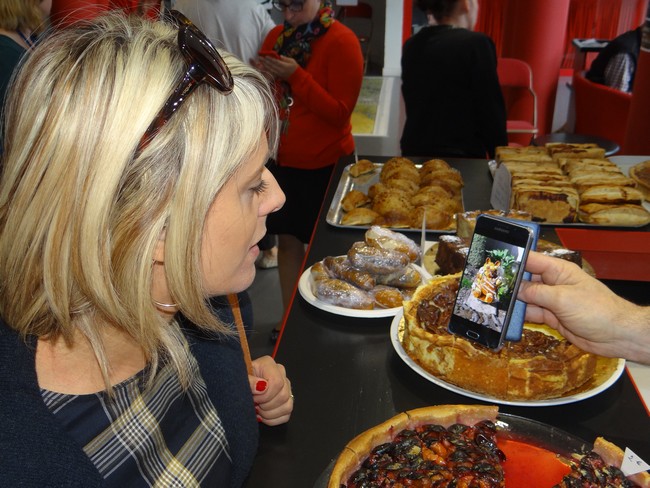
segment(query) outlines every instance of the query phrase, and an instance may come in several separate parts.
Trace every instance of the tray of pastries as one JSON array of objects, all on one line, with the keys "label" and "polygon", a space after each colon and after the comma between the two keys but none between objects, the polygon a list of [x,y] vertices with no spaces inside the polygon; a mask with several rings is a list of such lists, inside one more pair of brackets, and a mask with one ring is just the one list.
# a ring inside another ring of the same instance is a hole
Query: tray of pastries
[{"label": "tray of pastries", "polygon": [[343,172],[326,218],[327,222],[333,226],[366,229],[374,225],[392,229],[421,231],[423,223],[428,231],[445,233],[454,232],[456,228],[455,214],[464,210],[462,197],[463,181],[460,172],[450,167],[446,161],[439,159],[430,160],[418,165],[405,157],[395,157],[382,164],[363,159],[346,167]]},{"label": "tray of pastries", "polygon": [[650,224],[650,206],[641,181],[627,175],[619,165],[605,157],[604,150],[593,144],[572,144],[550,143],[543,147],[532,146],[524,147],[497,147],[495,165],[495,182],[504,173],[498,171],[500,166],[505,166],[508,170],[510,186],[509,208],[530,213],[533,220],[542,224],[565,225],[638,227]]}]

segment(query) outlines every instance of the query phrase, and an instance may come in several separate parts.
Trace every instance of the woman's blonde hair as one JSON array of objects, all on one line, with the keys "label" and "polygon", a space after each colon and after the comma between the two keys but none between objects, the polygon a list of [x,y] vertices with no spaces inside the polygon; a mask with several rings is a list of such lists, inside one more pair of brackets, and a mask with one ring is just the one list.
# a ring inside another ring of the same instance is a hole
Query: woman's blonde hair
[{"label": "woman's blonde hair", "polygon": [[41,0],[0,0],[0,28],[10,31],[22,30],[20,31],[28,30],[34,32],[40,32],[44,27],[44,21],[43,14],[39,6]]},{"label": "woman's blonde hair", "polygon": [[165,244],[165,270],[170,293],[184,315],[205,330],[226,333],[230,330],[211,313],[201,283],[200,252],[204,221],[216,194],[234,173],[259,147],[265,133],[273,153],[278,141],[277,116],[273,96],[263,75],[230,55],[223,53],[234,79],[234,91],[226,96],[206,84],[200,85],[138,156],[136,149],[142,135],[185,72],[186,64],[177,45],[177,30],[165,23],[112,13],[85,24],[53,33],[30,54],[17,76],[7,102],[4,166],[0,191],[0,315],[13,328],[25,336],[72,339],[74,331],[80,331],[92,345],[108,385],[108,369],[98,324],[109,324],[127,331],[142,347],[154,371],[161,360],[172,361],[185,385],[189,381],[186,343],[177,322],[167,323],[156,309],[151,296],[153,250],[164,232]]}]

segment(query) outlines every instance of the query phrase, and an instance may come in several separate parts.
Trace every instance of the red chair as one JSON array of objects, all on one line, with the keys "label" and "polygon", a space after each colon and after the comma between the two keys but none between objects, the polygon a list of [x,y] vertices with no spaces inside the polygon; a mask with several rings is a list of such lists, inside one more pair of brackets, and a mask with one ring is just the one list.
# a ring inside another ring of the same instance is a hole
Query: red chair
[{"label": "red chair", "polygon": [[605,85],[598,84],[586,79],[583,72],[574,72],[573,79],[573,93],[575,104],[575,133],[600,137],[614,141],[622,148],[625,138],[632,95],[612,88]]},{"label": "red chair", "polygon": [[530,134],[531,139],[538,133],[537,118],[537,96],[533,88],[532,70],[527,62],[514,58],[498,58],[497,63],[497,73],[506,104],[507,122],[506,128],[509,135],[516,134]]},{"label": "red chair", "polygon": [[341,6],[336,17],[340,21],[352,30],[357,36],[360,42],[364,60],[364,74],[366,73],[370,55],[370,49],[373,30],[373,11],[371,5],[360,0],[357,5]]}]

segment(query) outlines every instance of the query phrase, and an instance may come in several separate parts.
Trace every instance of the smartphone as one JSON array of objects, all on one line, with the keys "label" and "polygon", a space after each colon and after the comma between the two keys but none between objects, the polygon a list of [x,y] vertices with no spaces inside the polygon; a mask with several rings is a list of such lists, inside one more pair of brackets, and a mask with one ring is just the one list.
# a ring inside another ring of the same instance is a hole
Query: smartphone
[{"label": "smartphone", "polygon": [[263,50],[258,52],[259,56],[264,56],[271,57],[276,59],[280,59],[280,55],[276,51],[272,50]]},{"label": "smartphone", "polygon": [[[518,288],[524,273],[526,259],[537,237],[537,229],[527,223],[480,214],[478,218],[462,274],[448,329],[452,333],[467,338],[495,351],[501,349],[506,338],[509,324],[514,312]],[[519,320],[524,320],[520,315]]]}]

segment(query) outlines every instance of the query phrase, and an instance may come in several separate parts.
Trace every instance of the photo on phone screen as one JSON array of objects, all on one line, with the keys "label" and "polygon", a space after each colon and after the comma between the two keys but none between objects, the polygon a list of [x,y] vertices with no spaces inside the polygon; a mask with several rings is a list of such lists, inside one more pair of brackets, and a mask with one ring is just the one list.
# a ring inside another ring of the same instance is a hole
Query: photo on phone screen
[{"label": "photo on phone screen", "polygon": [[449,326],[450,332],[461,335],[482,344],[491,349],[497,350],[502,346],[515,301],[525,262],[533,240],[533,231],[527,227],[481,214],[478,219],[462,275]]}]

